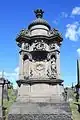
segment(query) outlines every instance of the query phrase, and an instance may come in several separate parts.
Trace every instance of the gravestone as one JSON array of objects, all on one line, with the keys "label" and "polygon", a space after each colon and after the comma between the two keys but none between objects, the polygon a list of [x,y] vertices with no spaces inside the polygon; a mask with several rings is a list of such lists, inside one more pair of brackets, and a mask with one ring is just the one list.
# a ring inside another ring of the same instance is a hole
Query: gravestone
[{"label": "gravestone", "polygon": [[0,120],[2,120],[3,116],[3,92],[5,80],[2,78],[0,78]]},{"label": "gravestone", "polygon": [[5,113],[6,107],[5,107],[3,102],[4,100],[8,100],[8,86],[10,82],[2,77],[1,79],[0,77],[0,120],[4,119],[5,117]]},{"label": "gravestone", "polygon": [[29,24],[28,29],[29,30],[25,29],[21,30],[19,34],[16,39],[17,44],[20,48],[19,54],[20,56],[19,76],[19,80],[17,80],[18,88],[18,93],[16,101],[11,107],[10,110],[8,117],[9,120],[72,120],[71,117],[71,113],[69,105],[64,99],[63,94],[64,92],[63,81],[60,77],[60,49],[63,39],[61,35],[58,30],[54,28],[52,30],[51,27],[46,20],[43,19],[43,13],[45,12],[40,9],[37,9],[35,12],[37,18],[34,21]]},{"label": "gravestone", "polygon": [[3,99],[8,100],[9,100],[8,91],[8,87],[10,83],[8,80],[5,80],[5,83],[3,91]]}]

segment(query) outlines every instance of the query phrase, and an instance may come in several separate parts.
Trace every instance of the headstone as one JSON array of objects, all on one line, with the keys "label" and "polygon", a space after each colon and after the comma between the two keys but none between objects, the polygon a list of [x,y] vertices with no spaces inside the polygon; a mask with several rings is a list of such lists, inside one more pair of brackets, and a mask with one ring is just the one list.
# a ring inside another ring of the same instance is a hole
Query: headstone
[{"label": "headstone", "polygon": [[5,80],[5,83],[3,91],[3,99],[8,100],[9,100],[8,91],[8,85],[11,83],[7,80]]},{"label": "headstone", "polygon": [[63,84],[62,85],[63,81],[64,80],[60,79],[60,49],[61,43],[63,39],[61,35],[58,30],[54,29],[52,30],[50,25],[49,25],[47,21],[46,21],[42,18],[44,13],[41,9],[37,9],[35,12],[37,19],[32,22],[28,27],[28,30],[24,29],[23,29],[17,37],[16,39],[17,43],[20,48],[20,53],[19,51],[20,57],[19,76],[19,80],[17,80],[18,86],[18,93],[16,101],[12,106],[10,109],[10,111],[8,117],[9,120],[72,120],[71,118],[71,114],[69,105],[64,99],[63,95],[64,91]]},{"label": "headstone", "polygon": [[0,78],[0,120],[2,120],[3,116],[3,93],[4,83],[4,79],[2,78]]}]

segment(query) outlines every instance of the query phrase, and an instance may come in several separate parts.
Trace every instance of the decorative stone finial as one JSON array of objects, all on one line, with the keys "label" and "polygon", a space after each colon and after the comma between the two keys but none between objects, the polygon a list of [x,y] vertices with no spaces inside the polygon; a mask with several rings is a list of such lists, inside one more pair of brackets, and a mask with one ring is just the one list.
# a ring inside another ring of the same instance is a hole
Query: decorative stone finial
[{"label": "decorative stone finial", "polygon": [[43,16],[44,11],[42,9],[38,9],[34,11],[37,18],[42,18]]}]

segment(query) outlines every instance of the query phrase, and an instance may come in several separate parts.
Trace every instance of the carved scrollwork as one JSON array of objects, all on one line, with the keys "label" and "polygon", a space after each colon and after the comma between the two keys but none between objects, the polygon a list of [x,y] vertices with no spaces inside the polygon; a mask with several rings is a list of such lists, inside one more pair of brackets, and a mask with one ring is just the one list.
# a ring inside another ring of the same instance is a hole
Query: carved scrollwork
[{"label": "carved scrollwork", "polygon": [[29,50],[29,43],[27,43],[23,42],[21,46],[21,50],[25,50],[23,51]]},{"label": "carved scrollwork", "polygon": [[24,48],[25,50],[29,50],[29,44],[27,43],[25,43]]},{"label": "carved scrollwork", "polygon": [[30,54],[31,53],[25,52],[24,51],[23,60],[26,55],[27,55],[29,60],[33,61],[32,60],[32,55]]},{"label": "carved scrollwork", "polygon": [[30,77],[34,76],[33,75],[33,71],[31,69],[30,71]]},{"label": "carved scrollwork", "polygon": [[46,50],[46,44],[42,41],[44,40],[41,41],[37,42],[39,41],[35,41],[34,45],[33,50]]},{"label": "carved scrollwork", "polygon": [[50,32],[50,36],[54,35],[58,35],[61,36],[61,35],[57,29],[53,28]]},{"label": "carved scrollwork", "polygon": [[47,72],[47,76],[50,77],[51,77],[50,70],[48,68]]},{"label": "carved scrollwork", "polygon": [[47,60],[51,60],[52,55],[56,60],[56,53],[54,52],[50,52],[52,53],[48,53],[47,56]]},{"label": "carved scrollwork", "polygon": [[28,35],[29,31],[25,29],[22,29],[19,34],[18,36],[24,36]]},{"label": "carved scrollwork", "polygon": [[45,69],[44,65],[39,63],[39,64],[36,65],[36,69],[37,71],[41,71]]},{"label": "carved scrollwork", "polygon": [[50,44],[49,48],[50,46],[50,50],[54,49],[53,50],[55,49],[55,44],[53,43],[51,44]]}]

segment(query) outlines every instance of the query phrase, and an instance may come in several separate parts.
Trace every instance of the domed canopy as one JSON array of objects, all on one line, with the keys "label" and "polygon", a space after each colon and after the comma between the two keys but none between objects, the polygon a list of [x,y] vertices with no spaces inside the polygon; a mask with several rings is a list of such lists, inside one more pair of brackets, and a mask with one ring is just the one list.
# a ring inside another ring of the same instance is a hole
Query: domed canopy
[{"label": "domed canopy", "polygon": [[36,15],[37,19],[32,21],[32,23],[28,26],[28,30],[29,29],[34,26],[37,25],[42,25],[47,26],[50,30],[51,28],[47,21],[42,18],[43,16],[44,11],[40,10],[42,9],[38,9],[34,11]]}]

